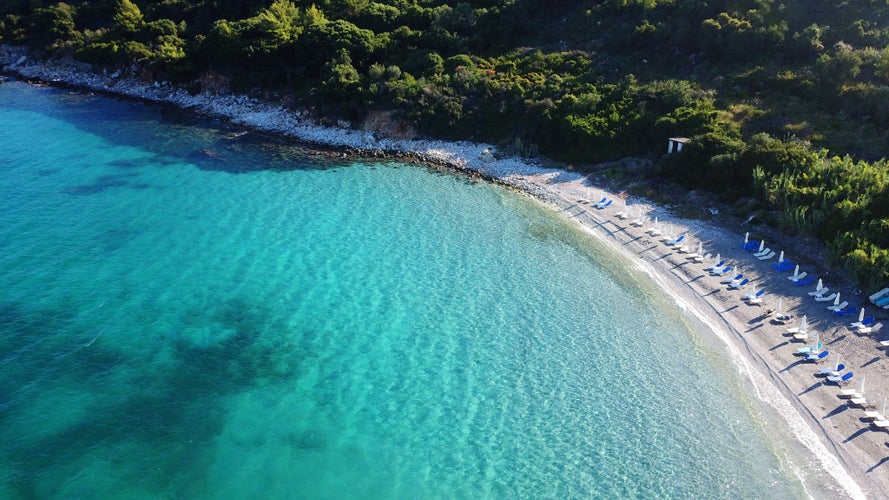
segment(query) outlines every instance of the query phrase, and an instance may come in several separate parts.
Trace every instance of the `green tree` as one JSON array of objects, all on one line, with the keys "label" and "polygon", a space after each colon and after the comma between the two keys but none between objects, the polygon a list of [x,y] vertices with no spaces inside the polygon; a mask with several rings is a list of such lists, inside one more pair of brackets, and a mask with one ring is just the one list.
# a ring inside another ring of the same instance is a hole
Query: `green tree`
[{"label": "green tree", "polygon": [[45,8],[39,8],[35,10],[33,16],[35,25],[37,32],[47,45],[58,44],[76,39],[81,35],[76,28],[75,20],[76,10],[75,8],[63,2],[59,3]]},{"label": "green tree", "polygon": [[117,10],[113,18],[114,26],[116,30],[124,36],[133,36],[141,30],[144,24],[143,14],[137,5],[130,0],[120,0],[118,4]]}]

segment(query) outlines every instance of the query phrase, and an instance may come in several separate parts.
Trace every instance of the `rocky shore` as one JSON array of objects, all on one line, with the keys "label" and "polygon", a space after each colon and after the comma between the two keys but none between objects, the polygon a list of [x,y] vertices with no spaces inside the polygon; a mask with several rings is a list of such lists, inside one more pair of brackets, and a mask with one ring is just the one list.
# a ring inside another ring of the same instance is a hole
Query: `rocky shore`
[{"label": "rocky shore", "polygon": [[467,142],[448,142],[429,140],[399,139],[353,128],[348,123],[340,122],[337,127],[321,126],[300,111],[289,109],[279,103],[265,102],[245,95],[209,92],[193,94],[181,87],[158,81],[147,82],[121,71],[96,73],[91,71],[89,66],[69,60],[47,62],[31,56],[26,48],[1,45],[0,50],[0,66],[3,72],[31,80],[63,86],[67,86],[152,102],[167,104],[210,117],[220,118],[252,129],[284,135],[314,146],[332,147],[352,155],[375,157],[392,157],[444,166],[481,175],[491,180],[501,179],[504,175],[541,172],[541,168],[529,162],[515,158],[497,158],[492,145]]}]

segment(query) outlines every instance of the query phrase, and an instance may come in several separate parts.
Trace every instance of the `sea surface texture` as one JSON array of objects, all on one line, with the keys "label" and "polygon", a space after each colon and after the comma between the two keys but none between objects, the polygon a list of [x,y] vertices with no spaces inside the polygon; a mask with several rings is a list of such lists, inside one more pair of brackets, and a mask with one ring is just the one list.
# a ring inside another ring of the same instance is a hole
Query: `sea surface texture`
[{"label": "sea surface texture", "polygon": [[730,366],[684,322],[678,309],[586,236],[524,196],[490,185],[416,166],[334,158],[277,140],[137,103],[8,81],[0,86],[0,497],[5,498],[788,498],[804,494],[785,451]]}]

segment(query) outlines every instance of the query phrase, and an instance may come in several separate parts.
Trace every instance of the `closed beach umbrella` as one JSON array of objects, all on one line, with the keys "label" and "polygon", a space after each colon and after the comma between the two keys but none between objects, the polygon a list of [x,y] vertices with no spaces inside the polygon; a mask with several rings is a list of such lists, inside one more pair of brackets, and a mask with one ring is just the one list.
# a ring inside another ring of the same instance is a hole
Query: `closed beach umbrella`
[{"label": "closed beach umbrella", "polygon": [[763,251],[765,248],[765,243],[763,239],[760,244],[758,252],[763,252]]}]

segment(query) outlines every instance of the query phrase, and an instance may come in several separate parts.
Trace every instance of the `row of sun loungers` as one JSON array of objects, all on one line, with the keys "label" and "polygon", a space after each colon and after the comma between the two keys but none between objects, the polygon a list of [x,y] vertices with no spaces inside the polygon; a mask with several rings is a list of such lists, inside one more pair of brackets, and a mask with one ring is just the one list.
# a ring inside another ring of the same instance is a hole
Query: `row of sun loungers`
[{"label": "row of sun loungers", "polygon": [[[848,301],[841,301],[841,294],[837,291],[831,292],[820,278],[814,290],[806,293],[817,302],[832,302],[826,307],[837,316],[844,316],[859,311],[858,321],[850,323],[850,328],[861,334],[868,334],[878,331],[882,326],[881,322],[876,322],[873,317],[865,317],[864,308],[849,306]],[[864,397],[864,376],[859,387],[855,389],[841,389],[841,395],[849,398],[849,406],[864,409],[864,419],[870,421],[873,429],[889,431],[889,414],[887,414],[887,397],[883,398],[879,410],[873,402]],[[812,338],[812,344],[797,349],[797,354],[803,356],[804,360],[818,363],[823,362],[829,357],[829,351],[823,349],[817,332],[810,332],[806,316],[802,317],[798,326],[787,328],[787,332],[794,340],[807,342]],[[847,370],[837,354],[834,365],[820,368],[815,375],[824,377],[826,383],[845,385],[851,382],[854,376],[853,372]],[[814,279],[805,272],[801,272],[798,265],[784,260],[784,254],[782,250],[776,263],[771,266],[780,272],[794,271],[788,278],[798,286],[809,285]],[[774,252],[765,247],[764,242],[749,241],[745,235],[745,243],[741,246],[745,251],[754,252],[754,257],[764,260],[774,257]],[[869,297],[871,302],[884,309],[889,309],[889,287]],[[704,269],[712,274],[724,274],[731,267],[720,268],[726,262],[720,261]],[[780,298],[773,318],[782,323],[792,317],[781,310]],[[754,291],[743,296],[741,300],[750,300],[763,292],[755,293],[755,283]],[[889,348],[889,339],[879,342],[879,348]],[[734,280],[738,279],[742,274],[738,273]]]},{"label": "row of sun loungers", "polygon": [[[743,288],[750,284],[752,290],[740,298],[753,306],[762,304],[765,290],[757,290],[756,285],[735,266],[731,266],[718,252],[714,258],[709,254],[703,255],[703,244],[699,242],[695,251],[689,254],[688,236],[684,233],[676,237],[667,234],[661,241],[680,253],[688,253],[687,258],[699,263],[710,262],[702,269],[712,276],[722,278],[720,283],[727,285],[730,290]],[[882,324],[865,315],[864,308],[849,305],[848,301],[841,301],[841,292],[832,291],[818,278],[815,288],[805,294],[818,302],[831,302],[826,308],[839,317],[859,312],[858,321],[850,323],[849,328],[860,334],[869,334],[880,330]],[[803,356],[804,360],[819,363],[825,362],[830,355],[828,350],[823,349],[818,332],[810,330],[807,318],[804,314],[798,325],[786,328],[787,335],[791,336],[792,340],[812,343],[796,349],[798,355]],[[889,416],[887,412],[887,398],[883,398],[881,407],[877,410],[872,402],[863,396],[865,377],[861,377],[860,383],[856,389],[841,389],[840,396],[849,398],[849,406],[865,409],[865,417],[875,429],[889,430]],[[819,368],[815,375],[824,377],[825,382],[842,386],[850,383],[854,376],[841,361],[840,356],[836,355],[833,365]],[[780,251],[777,262],[770,265],[779,272],[793,271],[787,278],[799,287],[811,284],[815,279],[806,272],[800,270],[799,265],[785,260],[784,252]],[[775,257],[776,252],[765,246],[765,241],[749,240],[749,232],[741,248],[759,260],[766,261]],[[870,301],[880,308],[889,309],[889,287],[869,297]],[[793,317],[782,310],[781,298],[771,316],[775,322],[785,323]],[[653,225],[644,231],[653,238],[665,235],[661,223],[655,217]],[[629,224],[641,228],[645,223],[640,215]],[[631,218],[625,211],[615,215],[622,220]],[[879,348],[889,348],[889,339],[878,343]],[[605,205],[608,201],[603,198],[597,205]]]},{"label": "row of sun loungers", "polygon": [[[883,326],[872,317],[865,317],[865,309],[847,305],[849,301],[842,301],[840,292],[833,292],[819,279],[814,290],[806,293],[818,302],[833,302],[827,308],[839,317],[859,311],[858,321],[850,323],[850,328],[861,334],[870,334],[879,330]],[[887,413],[887,397],[882,397],[882,403],[878,410],[875,404],[864,396],[864,376],[856,389],[841,389],[841,396],[849,398],[849,406],[864,409],[864,420],[871,422],[872,429],[889,431],[889,413]],[[852,379],[855,373],[847,371],[838,354],[832,366],[819,368],[815,376],[823,376],[826,383],[833,383],[839,385],[847,385]],[[784,255],[782,250],[777,264],[771,266],[782,273],[793,269],[793,273],[788,279],[801,286],[812,282],[813,278],[800,271],[798,265],[784,261]],[[829,356],[828,350],[823,350],[816,331],[812,345],[797,349],[797,355],[803,355],[806,361],[824,362]],[[804,315],[798,326],[786,330],[796,340],[808,341],[809,335],[807,319]],[[870,301],[879,307],[889,310],[889,288],[886,288],[869,297]],[[764,243],[760,242],[759,252],[753,255],[758,258],[771,252],[764,248]],[[889,348],[889,339],[879,342],[878,348]],[[750,251],[753,245],[745,238],[744,250]],[[781,309],[779,298],[777,310]]]}]

